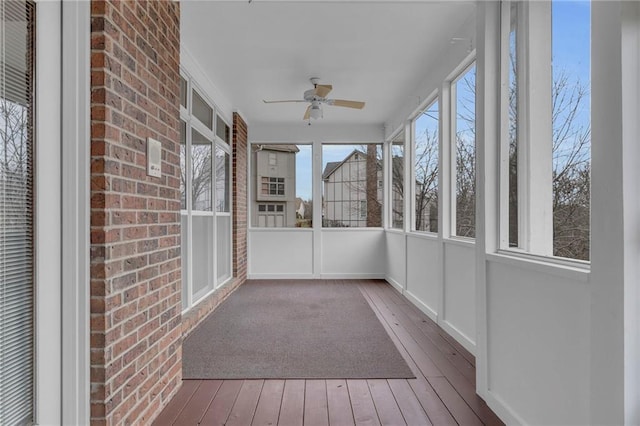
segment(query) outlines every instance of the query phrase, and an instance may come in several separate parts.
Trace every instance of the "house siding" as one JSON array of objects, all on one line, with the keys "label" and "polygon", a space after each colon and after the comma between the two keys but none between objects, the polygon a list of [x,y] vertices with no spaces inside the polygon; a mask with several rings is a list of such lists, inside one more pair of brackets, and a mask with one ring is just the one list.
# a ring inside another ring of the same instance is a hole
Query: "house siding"
[{"label": "house siding", "polygon": [[[105,425],[150,423],[179,388],[181,380],[181,311],[179,111],[180,9],[178,2],[157,2],[91,1],[91,344],[91,424]],[[146,141],[149,136],[162,142],[162,178],[149,177],[146,173]]]}]

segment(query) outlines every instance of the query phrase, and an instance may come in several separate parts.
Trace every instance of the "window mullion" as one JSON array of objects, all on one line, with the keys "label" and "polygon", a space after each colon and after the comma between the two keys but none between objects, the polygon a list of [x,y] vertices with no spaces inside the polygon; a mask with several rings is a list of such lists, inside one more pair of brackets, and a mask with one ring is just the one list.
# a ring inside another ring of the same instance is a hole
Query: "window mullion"
[{"label": "window mullion", "polygon": [[553,255],[552,165],[552,150],[551,89],[552,85],[551,66],[551,1],[545,1],[526,3],[522,16],[521,39],[525,43],[518,43],[518,72],[519,86],[524,89],[519,101],[519,120],[518,149],[519,185],[518,191],[519,195],[521,248],[542,255]]}]

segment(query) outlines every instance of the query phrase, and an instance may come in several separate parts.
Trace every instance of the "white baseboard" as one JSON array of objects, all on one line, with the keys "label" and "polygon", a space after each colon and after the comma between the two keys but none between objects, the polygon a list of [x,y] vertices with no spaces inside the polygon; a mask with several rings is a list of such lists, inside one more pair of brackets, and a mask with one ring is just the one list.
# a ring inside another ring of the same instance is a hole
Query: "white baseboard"
[{"label": "white baseboard", "polygon": [[405,290],[403,294],[426,315],[431,319],[436,322],[438,321],[438,313],[430,307],[424,303],[409,291]]},{"label": "white baseboard", "polygon": [[387,276],[385,279],[388,283],[392,285],[396,290],[402,294],[406,293],[405,292],[405,290],[403,286],[392,278]]},{"label": "white baseboard", "polygon": [[321,273],[320,276],[321,279],[385,279],[384,274],[379,274],[357,273]]},{"label": "white baseboard", "polygon": [[501,398],[490,391],[486,391],[483,397],[486,403],[489,407],[505,424],[510,425],[526,425],[527,423],[515,413],[513,409],[506,404]]},{"label": "white baseboard", "polygon": [[253,274],[249,273],[246,278],[250,280],[261,279],[314,279],[318,278],[311,274],[275,274],[263,273]]},{"label": "white baseboard", "polygon": [[453,325],[449,322],[445,320],[439,320],[441,321],[437,324],[450,335],[468,351],[475,356],[476,354],[476,346],[475,342],[459,330]]}]

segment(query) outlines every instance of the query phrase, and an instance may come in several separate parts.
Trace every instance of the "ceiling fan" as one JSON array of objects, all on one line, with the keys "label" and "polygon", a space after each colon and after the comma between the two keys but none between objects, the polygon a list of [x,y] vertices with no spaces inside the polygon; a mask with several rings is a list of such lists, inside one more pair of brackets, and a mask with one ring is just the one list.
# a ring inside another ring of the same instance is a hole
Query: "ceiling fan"
[{"label": "ceiling fan", "polygon": [[310,80],[313,85],[313,89],[306,90],[303,95],[303,99],[297,100],[272,100],[274,101],[263,100],[263,102],[268,104],[273,103],[310,103],[304,115],[303,120],[317,119],[323,117],[322,104],[358,109],[362,109],[366,103],[359,101],[337,99],[330,99],[326,97],[332,91],[332,85],[318,84],[319,78],[313,77]]}]

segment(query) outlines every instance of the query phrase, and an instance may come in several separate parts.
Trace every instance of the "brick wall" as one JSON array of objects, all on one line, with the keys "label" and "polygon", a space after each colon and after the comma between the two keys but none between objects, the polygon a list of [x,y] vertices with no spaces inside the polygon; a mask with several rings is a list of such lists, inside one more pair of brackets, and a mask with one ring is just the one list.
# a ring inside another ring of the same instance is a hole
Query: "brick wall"
[{"label": "brick wall", "polygon": [[[179,156],[179,3],[166,1],[93,1],[91,28],[91,410],[92,424],[144,424],[150,422],[179,388],[181,377],[181,301]],[[162,142],[162,178],[153,178],[146,175],[146,137],[152,137]]]},{"label": "brick wall", "polygon": [[247,274],[247,164],[248,134],[247,125],[243,119],[238,113],[233,113],[233,161],[232,165],[233,169],[233,268],[233,275],[245,281]]}]

